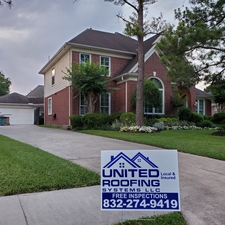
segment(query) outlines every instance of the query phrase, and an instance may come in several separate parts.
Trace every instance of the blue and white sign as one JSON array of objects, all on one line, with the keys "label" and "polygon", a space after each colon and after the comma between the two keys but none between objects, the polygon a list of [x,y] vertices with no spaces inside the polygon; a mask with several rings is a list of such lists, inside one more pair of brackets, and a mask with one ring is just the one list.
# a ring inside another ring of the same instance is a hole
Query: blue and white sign
[{"label": "blue and white sign", "polygon": [[122,151],[114,150],[110,151],[101,151],[101,210],[123,210],[121,211],[129,210],[141,210],[164,211],[180,211],[180,197],[179,184],[178,161],[178,157],[177,150],[120,150]]}]

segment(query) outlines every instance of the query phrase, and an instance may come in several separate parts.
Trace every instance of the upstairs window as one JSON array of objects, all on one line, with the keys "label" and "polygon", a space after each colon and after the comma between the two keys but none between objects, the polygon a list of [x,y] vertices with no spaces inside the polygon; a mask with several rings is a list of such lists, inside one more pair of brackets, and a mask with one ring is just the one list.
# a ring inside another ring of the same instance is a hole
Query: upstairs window
[{"label": "upstairs window", "polygon": [[85,64],[88,60],[90,63],[90,54],[81,53],[80,56],[80,63],[83,64]]},{"label": "upstairs window", "polygon": [[104,67],[105,67],[107,77],[108,76],[110,76],[110,58],[109,57],[101,56],[100,59],[100,65]]},{"label": "upstairs window", "polygon": [[52,79],[51,80],[53,86],[55,83],[55,68],[53,68],[52,71]]}]

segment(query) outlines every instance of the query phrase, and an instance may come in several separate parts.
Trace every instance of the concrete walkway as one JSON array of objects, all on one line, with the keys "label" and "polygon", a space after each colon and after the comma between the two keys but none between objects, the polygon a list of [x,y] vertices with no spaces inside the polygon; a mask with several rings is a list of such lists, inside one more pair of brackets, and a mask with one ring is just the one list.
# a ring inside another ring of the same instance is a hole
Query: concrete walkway
[{"label": "concrete walkway", "polygon": [[[126,213],[123,216],[121,212],[100,212],[100,186],[89,187],[46,192],[17,195],[4,197],[0,197],[0,225],[90,225],[109,225],[119,221],[123,218],[135,218],[145,215],[152,215],[153,213],[132,212]],[[179,153],[179,170],[180,176],[181,208],[184,216],[189,225],[221,225],[225,224],[225,162],[217,160],[181,153]],[[158,149],[155,147],[127,142],[62,130],[42,128],[37,126],[22,125],[14,126],[0,127],[0,134],[7,136],[12,138],[32,145],[85,167],[100,174],[100,150]]]}]

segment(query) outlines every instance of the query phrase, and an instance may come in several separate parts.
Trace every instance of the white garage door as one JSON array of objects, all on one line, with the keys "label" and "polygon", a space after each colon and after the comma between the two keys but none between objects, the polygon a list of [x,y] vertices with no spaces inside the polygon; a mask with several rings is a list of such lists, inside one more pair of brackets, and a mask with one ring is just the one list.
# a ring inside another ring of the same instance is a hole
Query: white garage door
[{"label": "white garage door", "polygon": [[10,118],[10,124],[14,125],[21,124],[34,124],[34,108],[0,108],[0,114],[7,114],[6,116]]}]

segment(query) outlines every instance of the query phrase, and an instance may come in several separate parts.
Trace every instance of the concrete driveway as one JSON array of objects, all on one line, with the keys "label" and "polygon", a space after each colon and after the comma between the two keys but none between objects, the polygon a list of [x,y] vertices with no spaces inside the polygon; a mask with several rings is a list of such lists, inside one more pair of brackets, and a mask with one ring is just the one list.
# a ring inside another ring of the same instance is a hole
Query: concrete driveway
[{"label": "concrete driveway", "polygon": [[[179,168],[180,178],[181,206],[182,212],[189,225],[221,225],[225,224],[225,162],[208,158],[191,155],[192,154],[179,153]],[[32,145],[85,167],[100,174],[100,150],[158,149],[155,147],[127,142],[68,131],[55,129],[41,128],[37,126],[24,125],[14,126],[0,127],[0,134],[4,135],[28,144]],[[12,202],[9,199],[17,198],[18,204],[22,207],[26,225],[32,224],[63,224],[55,222],[62,220],[62,216],[59,212],[57,202],[52,205],[47,205],[56,200],[56,197],[51,197],[57,195],[63,196],[60,207],[65,209],[67,214],[70,208],[66,208],[68,200],[73,205],[73,199],[71,196],[81,195],[77,192],[80,191],[88,196],[91,192],[92,197],[98,190],[97,186],[88,188],[65,190],[24,195],[5,197],[0,197],[0,207],[5,202]],[[48,199],[46,196],[50,198],[50,203],[46,202],[46,207],[52,209],[53,215],[48,219],[48,223],[42,222],[38,216],[40,207],[37,203],[39,198]],[[118,214],[105,214],[105,217],[101,215],[101,221],[94,224],[109,224],[113,223]],[[93,224],[83,220],[80,211],[78,214],[81,221],[76,223],[72,219],[67,217],[65,224]],[[91,211],[92,210],[85,201],[80,200],[80,209]],[[30,205],[31,211],[24,211],[29,204],[26,196],[30,197],[31,201]],[[5,214],[0,211],[0,224],[6,225],[6,222],[1,224],[1,219]],[[96,205],[100,204],[100,199],[96,199]],[[89,218],[87,214],[83,218]],[[73,216],[75,212],[71,212]],[[7,224],[13,225],[14,223]]]}]

